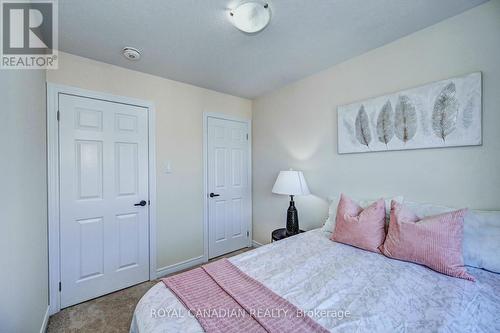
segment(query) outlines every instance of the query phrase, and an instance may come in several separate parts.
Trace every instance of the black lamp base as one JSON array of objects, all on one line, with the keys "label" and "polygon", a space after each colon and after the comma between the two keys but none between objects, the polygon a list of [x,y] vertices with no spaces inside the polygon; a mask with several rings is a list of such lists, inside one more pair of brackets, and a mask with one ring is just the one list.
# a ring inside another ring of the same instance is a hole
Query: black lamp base
[{"label": "black lamp base", "polygon": [[291,200],[290,201],[290,205],[287,211],[287,213],[286,232],[288,236],[298,234],[299,232],[299,225],[297,209],[296,210],[293,198],[293,195],[290,195]]}]

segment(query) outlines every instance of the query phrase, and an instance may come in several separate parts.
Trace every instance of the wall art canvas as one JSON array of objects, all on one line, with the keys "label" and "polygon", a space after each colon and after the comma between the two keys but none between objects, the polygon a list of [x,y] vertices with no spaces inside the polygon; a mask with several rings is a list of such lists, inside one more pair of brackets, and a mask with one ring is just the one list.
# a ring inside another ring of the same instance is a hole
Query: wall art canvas
[{"label": "wall art canvas", "polygon": [[482,80],[481,73],[477,72],[461,77],[453,78],[390,94],[338,107],[338,154],[426,148],[481,145],[482,141]]}]

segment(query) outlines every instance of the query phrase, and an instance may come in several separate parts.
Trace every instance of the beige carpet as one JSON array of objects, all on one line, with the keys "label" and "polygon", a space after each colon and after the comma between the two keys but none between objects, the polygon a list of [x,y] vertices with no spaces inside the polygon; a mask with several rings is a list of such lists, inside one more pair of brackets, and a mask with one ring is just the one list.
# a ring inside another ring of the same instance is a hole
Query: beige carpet
[{"label": "beige carpet", "polygon": [[[48,333],[62,332],[67,333],[82,333],[86,332],[107,333],[122,333],[129,332],[130,324],[135,307],[140,298],[158,281],[148,281],[129,288],[106,295],[86,302],[69,307],[50,317],[48,325]],[[244,249],[213,259],[211,261],[219,259],[223,257],[230,257],[247,251],[251,249]]]}]

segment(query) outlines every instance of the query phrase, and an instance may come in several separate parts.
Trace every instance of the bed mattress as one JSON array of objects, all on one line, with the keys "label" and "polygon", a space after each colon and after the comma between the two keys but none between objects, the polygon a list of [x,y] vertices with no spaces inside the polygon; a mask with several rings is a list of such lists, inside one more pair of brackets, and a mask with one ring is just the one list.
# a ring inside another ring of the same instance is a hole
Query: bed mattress
[{"label": "bed mattress", "polygon": [[[229,259],[237,267],[308,314],[321,325],[332,332],[358,332],[362,331],[381,332],[500,332],[500,275],[479,269],[468,268],[469,272],[478,279],[476,283],[440,274],[420,265],[387,258],[380,254],[373,253],[331,241],[323,231],[316,229],[244,253]],[[136,307],[130,329],[131,333],[176,332],[203,332],[202,327],[170,290],[161,282],[151,288],[142,298]]]}]

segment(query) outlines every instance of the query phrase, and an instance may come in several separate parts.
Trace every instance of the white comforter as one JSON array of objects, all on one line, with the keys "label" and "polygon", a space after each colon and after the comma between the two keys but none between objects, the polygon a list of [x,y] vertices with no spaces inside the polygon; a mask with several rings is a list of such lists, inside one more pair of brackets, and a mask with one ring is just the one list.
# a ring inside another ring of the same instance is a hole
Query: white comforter
[{"label": "white comforter", "polygon": [[[420,265],[389,259],[384,256],[330,241],[324,233],[318,229],[267,245],[231,258],[230,261],[246,273],[303,310],[328,310],[324,312],[310,313],[317,322],[333,332],[500,332],[500,275],[482,270],[469,268],[469,272],[477,278],[476,283],[443,275]],[[204,332],[197,320],[188,314],[185,308],[161,281],[148,291],[137,305],[130,329],[131,333],[170,332]]]}]

